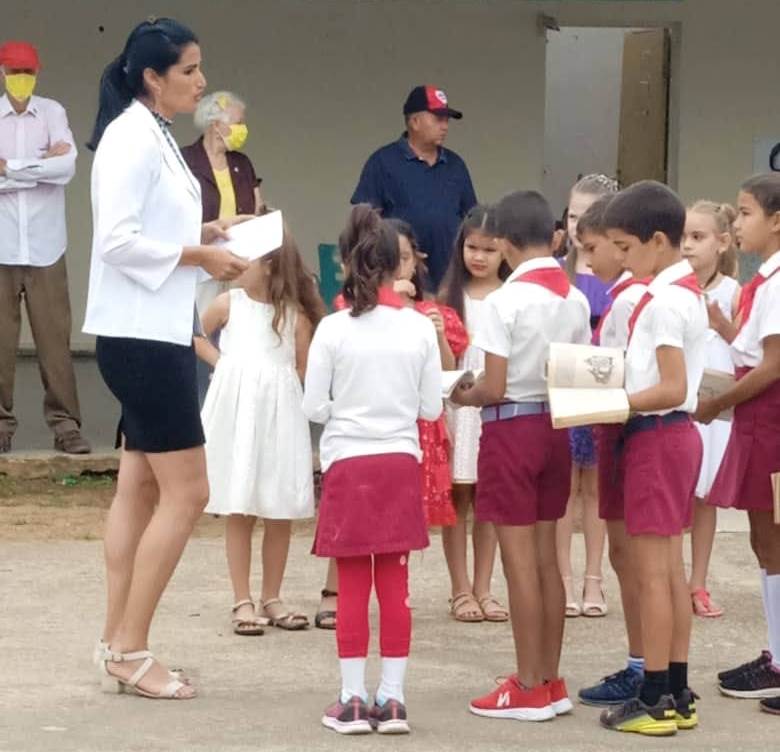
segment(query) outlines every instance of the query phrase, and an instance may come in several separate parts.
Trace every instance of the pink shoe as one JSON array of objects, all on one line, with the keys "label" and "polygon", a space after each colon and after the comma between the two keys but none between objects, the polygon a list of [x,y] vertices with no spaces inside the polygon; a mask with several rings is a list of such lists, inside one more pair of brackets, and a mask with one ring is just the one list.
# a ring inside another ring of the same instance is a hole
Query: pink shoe
[{"label": "pink shoe", "polygon": [[699,617],[710,618],[722,617],[724,611],[721,607],[711,601],[709,592],[701,587],[691,592],[693,613]]}]

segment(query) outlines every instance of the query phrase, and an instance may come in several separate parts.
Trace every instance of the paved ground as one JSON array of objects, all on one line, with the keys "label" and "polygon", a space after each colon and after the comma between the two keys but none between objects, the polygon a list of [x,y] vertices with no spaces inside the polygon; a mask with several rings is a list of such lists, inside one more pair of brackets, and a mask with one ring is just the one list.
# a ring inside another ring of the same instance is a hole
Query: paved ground
[{"label": "paved ground", "polygon": [[[333,632],[287,633],[274,630],[259,638],[234,637],[227,626],[228,588],[220,539],[194,539],[162,604],[153,631],[154,648],[190,671],[202,694],[192,702],[163,702],[101,694],[89,658],[102,615],[101,549],[98,541],[4,542],[0,543],[0,667],[0,752],[174,750],[345,750],[513,750],[517,748],[556,750],[763,750],[775,747],[780,720],[758,712],[755,702],[720,698],[712,682],[716,670],[753,656],[764,643],[764,628],[754,568],[744,533],[718,536],[712,588],[728,611],[725,619],[695,623],[691,682],[700,695],[701,728],[664,741],[629,737],[600,730],[595,709],[578,706],[573,716],[542,725],[474,718],[466,710],[467,699],[490,689],[494,677],[512,670],[512,644],[508,625],[461,625],[445,616],[446,576],[438,537],[426,554],[412,557],[415,628],[407,698],[414,730],[409,738],[366,737],[345,740],[319,726],[320,710],[336,696],[337,676]],[[568,622],[563,669],[572,689],[621,666],[624,652],[615,581],[608,578],[610,616],[600,620],[577,619]],[[309,533],[294,538],[285,596],[312,615],[323,570],[322,563],[308,555]],[[369,668],[373,684],[379,666],[374,660]],[[496,576],[496,591],[502,595],[501,577]]]}]

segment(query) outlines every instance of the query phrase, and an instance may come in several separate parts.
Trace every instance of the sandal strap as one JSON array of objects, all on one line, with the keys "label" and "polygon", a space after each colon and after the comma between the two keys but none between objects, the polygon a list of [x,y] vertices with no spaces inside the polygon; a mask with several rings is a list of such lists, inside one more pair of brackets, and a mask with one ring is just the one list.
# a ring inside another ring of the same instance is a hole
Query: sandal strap
[{"label": "sandal strap", "polygon": [[585,579],[593,580],[601,582],[604,578],[601,576],[589,575],[585,575],[584,578]]},{"label": "sandal strap", "polygon": [[476,601],[473,593],[467,592],[463,592],[453,596],[449,601],[451,606],[454,608],[457,608],[459,603],[461,603],[466,599],[470,599]]},{"label": "sandal strap", "polygon": [[128,684],[133,687],[137,685],[149,671],[155,663],[155,659],[150,654],[143,662],[141,666],[137,669],[129,679]]},{"label": "sandal strap", "polygon": [[153,654],[148,650],[143,650],[124,653],[112,651],[110,646],[106,646],[104,653],[104,660],[114,663],[119,663],[132,661],[154,659]]},{"label": "sandal strap", "polygon": [[324,598],[331,597],[335,597],[339,596],[337,591],[333,591],[326,588],[321,589],[321,597]]},{"label": "sandal strap", "polygon": [[169,682],[163,689],[160,693],[158,697],[165,698],[174,698],[181,689],[185,687],[185,684],[178,680],[174,679]]},{"label": "sandal strap", "polygon": [[245,599],[234,604],[231,608],[231,612],[235,613],[239,609],[244,606],[248,605],[254,608],[256,603],[250,599]]},{"label": "sandal strap", "polygon": [[267,609],[269,605],[283,604],[282,600],[278,597],[264,601],[260,599],[260,604],[263,608]]}]

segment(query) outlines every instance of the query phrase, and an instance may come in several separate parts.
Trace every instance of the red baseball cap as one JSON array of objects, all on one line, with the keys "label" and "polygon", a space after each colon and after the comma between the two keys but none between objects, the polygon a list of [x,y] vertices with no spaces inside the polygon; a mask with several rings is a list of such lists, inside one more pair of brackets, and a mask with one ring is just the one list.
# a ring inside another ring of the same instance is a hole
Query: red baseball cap
[{"label": "red baseball cap", "polygon": [[41,66],[37,50],[33,45],[27,42],[19,41],[9,41],[0,46],[0,64],[10,68],[39,70]]},{"label": "red baseball cap", "polygon": [[428,85],[415,87],[408,96],[404,105],[403,114],[408,115],[418,112],[427,111],[440,116],[444,116],[459,120],[463,117],[462,112],[452,109],[448,105],[448,100],[444,91],[434,86]]}]

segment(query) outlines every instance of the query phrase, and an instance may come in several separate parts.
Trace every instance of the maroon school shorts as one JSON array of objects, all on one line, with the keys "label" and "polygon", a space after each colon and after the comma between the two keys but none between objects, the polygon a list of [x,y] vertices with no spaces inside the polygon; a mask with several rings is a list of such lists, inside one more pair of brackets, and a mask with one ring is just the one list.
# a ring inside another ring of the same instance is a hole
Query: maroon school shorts
[{"label": "maroon school shorts", "polygon": [[571,459],[568,430],[553,430],[549,414],[539,414],[483,423],[478,458],[478,479],[475,510],[477,520],[503,525],[530,525],[540,521],[554,521],[564,516],[570,491],[571,475]]},{"label": "maroon school shorts", "polygon": [[597,425],[594,430],[596,439],[598,463],[598,482],[599,516],[606,521],[616,521],[624,519],[624,489],[625,475],[624,454],[618,450],[619,439],[623,430],[623,425]]},{"label": "maroon school shorts", "polygon": [[630,535],[655,535],[668,537],[680,535],[691,524],[696,483],[700,470],[702,458],[702,443],[700,435],[690,419],[664,424],[659,420],[655,426],[629,435],[623,447],[625,468],[624,501],[626,531]]},{"label": "maroon school shorts", "polygon": [[[728,445],[708,498],[707,504],[724,507],[733,507],[744,510],[758,510],[771,511],[773,507],[773,495],[771,475],[780,471],[780,381],[775,381],[770,387],[752,399],[736,406]],[[750,369],[737,369],[737,378],[743,377]]]}]

